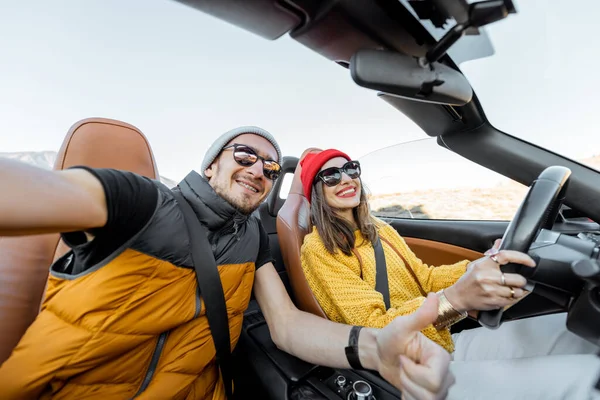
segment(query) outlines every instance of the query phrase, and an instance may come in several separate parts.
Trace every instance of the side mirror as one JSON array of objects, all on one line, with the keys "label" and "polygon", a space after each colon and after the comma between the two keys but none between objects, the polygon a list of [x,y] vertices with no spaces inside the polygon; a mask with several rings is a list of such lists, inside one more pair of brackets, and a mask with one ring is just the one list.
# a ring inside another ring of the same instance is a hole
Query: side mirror
[{"label": "side mirror", "polygon": [[383,92],[391,95],[425,102],[459,106],[467,104],[473,96],[473,90],[467,79],[460,72],[440,63],[436,62],[424,65],[418,59],[395,52],[385,50],[361,49],[354,54],[350,61],[350,70],[352,78],[358,85]]}]

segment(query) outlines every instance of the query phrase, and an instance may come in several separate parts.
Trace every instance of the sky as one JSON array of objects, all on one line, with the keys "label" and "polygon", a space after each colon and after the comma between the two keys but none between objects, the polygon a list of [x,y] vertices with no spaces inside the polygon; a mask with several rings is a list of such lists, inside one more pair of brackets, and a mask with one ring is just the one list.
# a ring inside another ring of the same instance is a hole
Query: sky
[{"label": "sky", "polygon": [[[171,0],[49,0],[19,1],[0,0],[0,119],[4,133],[0,134],[0,152],[57,150],[70,126],[82,118],[101,117],[123,120],[140,128],[150,140],[161,175],[177,181],[200,165],[205,151],[217,135],[239,125],[258,125],[275,134],[284,154],[299,156],[306,147],[340,147],[356,159],[381,148],[426,137],[419,127],[370,91],[353,84],[348,71],[285,36],[272,42]],[[493,125],[506,132],[576,159],[600,153],[600,137],[594,120],[600,84],[596,38],[593,27],[600,4],[592,0],[580,1],[572,9],[559,0],[515,0],[519,13],[486,28],[495,49],[494,56],[461,64]]]}]

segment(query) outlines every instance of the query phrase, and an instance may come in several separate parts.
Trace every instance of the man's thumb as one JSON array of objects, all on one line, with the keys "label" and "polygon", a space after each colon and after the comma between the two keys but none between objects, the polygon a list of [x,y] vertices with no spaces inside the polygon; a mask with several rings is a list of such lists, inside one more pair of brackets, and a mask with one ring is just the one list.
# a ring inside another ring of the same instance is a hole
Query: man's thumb
[{"label": "man's thumb", "polygon": [[438,308],[439,300],[437,295],[433,293],[429,293],[423,304],[412,314],[408,316],[405,328],[410,331],[420,331],[422,330],[434,322],[438,316]]}]

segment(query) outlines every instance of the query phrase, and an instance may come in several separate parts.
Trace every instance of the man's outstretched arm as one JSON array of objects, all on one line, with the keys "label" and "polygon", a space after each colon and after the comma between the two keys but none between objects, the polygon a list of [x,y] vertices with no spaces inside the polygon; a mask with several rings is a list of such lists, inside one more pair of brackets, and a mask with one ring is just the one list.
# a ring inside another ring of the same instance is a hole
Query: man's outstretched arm
[{"label": "man's outstretched arm", "polygon": [[107,223],[107,208],[104,190],[101,183],[94,175],[83,169],[76,169],[61,171],[50,171],[13,160],[0,158],[0,236],[12,236],[61,232],[79,231],[102,227]]},{"label": "man's outstretched arm", "polygon": [[[455,380],[449,371],[450,355],[440,346],[425,337],[419,331],[436,320],[438,303],[436,295],[430,295],[421,308],[411,315],[397,318],[383,329],[362,329],[359,338],[359,358],[364,368],[378,371],[385,379],[402,391],[418,399],[441,399],[446,397],[449,388]],[[255,295],[267,322],[272,337],[277,347],[310,363],[337,368],[350,368],[344,349],[347,345],[351,326],[336,323],[299,310],[294,305],[288,295],[273,265],[269,263],[257,269],[254,288]]]}]

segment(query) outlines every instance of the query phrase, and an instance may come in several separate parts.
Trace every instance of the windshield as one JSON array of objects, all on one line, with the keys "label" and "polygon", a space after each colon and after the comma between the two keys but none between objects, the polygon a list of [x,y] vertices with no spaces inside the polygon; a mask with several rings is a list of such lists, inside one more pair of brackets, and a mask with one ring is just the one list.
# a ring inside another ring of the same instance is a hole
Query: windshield
[{"label": "windshield", "polygon": [[491,124],[502,131],[580,162],[596,169],[600,169],[600,137],[595,119],[599,102],[595,97],[600,91],[600,76],[597,72],[599,57],[597,53],[596,19],[600,10],[600,3],[593,0],[583,0],[576,3],[542,0],[516,0],[515,4],[518,12],[499,22],[489,25],[486,29],[496,52],[492,57],[463,62],[460,67],[470,81]]}]

